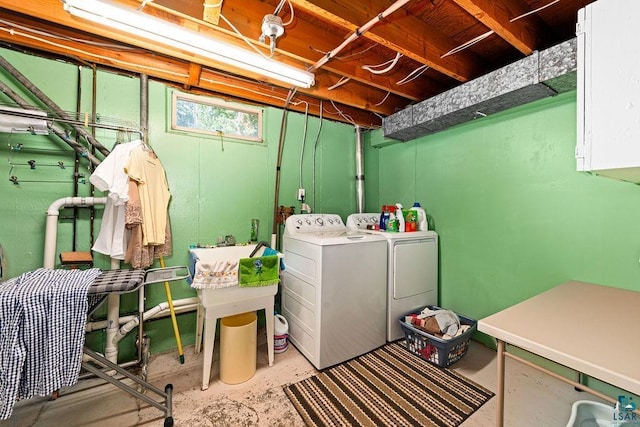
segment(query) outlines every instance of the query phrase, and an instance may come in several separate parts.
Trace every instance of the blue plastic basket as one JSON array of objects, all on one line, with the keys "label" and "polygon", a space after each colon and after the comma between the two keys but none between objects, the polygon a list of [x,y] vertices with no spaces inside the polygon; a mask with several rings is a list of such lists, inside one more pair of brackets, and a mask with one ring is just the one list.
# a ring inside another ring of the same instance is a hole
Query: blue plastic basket
[{"label": "blue plastic basket", "polygon": [[[407,312],[399,321],[402,328],[405,334],[405,345],[407,350],[417,355],[427,361],[440,367],[448,367],[462,358],[466,353],[469,347],[470,340],[477,327],[477,321],[460,314],[456,313],[460,320],[461,325],[470,325],[469,329],[464,333],[449,340],[443,339],[416,328],[410,324],[405,322],[405,316],[413,314],[418,314],[423,310]],[[426,306],[432,310],[437,310],[442,308],[435,306]]]}]

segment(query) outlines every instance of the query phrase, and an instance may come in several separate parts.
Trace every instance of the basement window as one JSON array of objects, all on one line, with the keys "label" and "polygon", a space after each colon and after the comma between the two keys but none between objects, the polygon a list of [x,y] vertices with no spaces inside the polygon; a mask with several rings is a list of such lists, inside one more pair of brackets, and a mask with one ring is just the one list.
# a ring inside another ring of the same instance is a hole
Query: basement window
[{"label": "basement window", "polygon": [[256,142],[262,142],[262,109],[241,106],[213,98],[188,94],[172,92],[171,119],[171,129],[195,133]]}]

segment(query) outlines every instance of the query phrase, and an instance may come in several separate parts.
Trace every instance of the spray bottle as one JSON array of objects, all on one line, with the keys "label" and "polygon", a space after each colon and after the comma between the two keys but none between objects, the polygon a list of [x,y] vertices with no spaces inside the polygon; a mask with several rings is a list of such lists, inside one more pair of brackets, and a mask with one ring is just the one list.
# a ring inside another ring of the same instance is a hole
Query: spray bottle
[{"label": "spray bottle", "polygon": [[398,232],[404,232],[405,230],[405,223],[404,216],[402,210],[403,206],[399,203],[396,203],[396,217],[398,224]]},{"label": "spray bottle", "polygon": [[398,223],[396,217],[396,216],[393,211],[394,207],[394,206],[390,205],[388,206],[387,207],[387,211],[389,215],[389,219],[387,223],[386,231],[391,232],[397,232],[398,230]]}]

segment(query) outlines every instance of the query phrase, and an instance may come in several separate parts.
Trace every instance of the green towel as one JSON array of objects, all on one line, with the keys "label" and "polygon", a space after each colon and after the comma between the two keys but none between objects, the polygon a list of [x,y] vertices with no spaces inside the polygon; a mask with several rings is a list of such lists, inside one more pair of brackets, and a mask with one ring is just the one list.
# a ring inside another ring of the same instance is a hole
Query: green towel
[{"label": "green towel", "polygon": [[252,258],[242,258],[239,262],[239,287],[253,287],[273,285],[279,283],[279,260],[278,255],[269,255],[265,256]]}]

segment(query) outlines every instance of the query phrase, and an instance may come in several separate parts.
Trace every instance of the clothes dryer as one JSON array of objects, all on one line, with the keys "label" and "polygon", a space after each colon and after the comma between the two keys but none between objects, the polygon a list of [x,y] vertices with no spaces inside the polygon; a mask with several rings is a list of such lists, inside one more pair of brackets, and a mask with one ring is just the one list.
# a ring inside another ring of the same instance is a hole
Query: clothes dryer
[{"label": "clothes dryer", "polygon": [[289,325],[289,341],[318,369],[323,369],[366,353],[386,343],[386,274],[387,244],[384,237],[347,229],[339,215],[333,214],[300,214],[287,217],[283,238],[283,251],[286,268],[283,273],[281,310]]},{"label": "clothes dryer", "polygon": [[438,235],[434,231],[390,232],[366,229],[379,223],[380,213],[362,213],[350,215],[347,219],[347,228],[353,231],[357,230],[384,237],[387,242],[388,248],[386,279],[387,283],[386,320],[386,339],[391,342],[405,337],[399,323],[399,319],[408,312],[421,309],[428,305],[438,305]]}]

